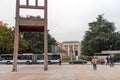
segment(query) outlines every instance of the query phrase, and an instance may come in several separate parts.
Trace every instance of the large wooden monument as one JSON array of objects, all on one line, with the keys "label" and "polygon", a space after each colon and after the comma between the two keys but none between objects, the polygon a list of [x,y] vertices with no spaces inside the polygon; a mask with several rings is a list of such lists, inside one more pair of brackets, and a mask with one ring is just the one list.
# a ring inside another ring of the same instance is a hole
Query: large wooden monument
[{"label": "large wooden monument", "polygon": [[[38,0],[33,1],[35,2],[35,5],[31,5],[29,4],[29,0],[25,0],[26,2],[26,4],[22,5],[21,3],[20,5],[20,0],[16,0],[16,20],[15,31],[14,46],[14,54],[13,61],[14,59],[13,66],[13,70],[11,71],[16,72],[17,70],[17,59],[19,47],[20,35],[21,37],[20,33],[23,32],[43,32],[44,34],[44,52],[45,56],[44,57],[45,61],[44,66],[44,70],[47,70],[48,68],[48,59],[47,52],[48,50],[47,45],[48,47],[47,42],[47,36],[48,32],[47,27],[47,0],[44,0],[44,6],[42,6],[38,5]],[[44,10],[44,18],[42,19],[43,18],[38,18],[24,17],[20,17],[20,9],[22,8],[29,9],[34,10],[32,9]]]}]

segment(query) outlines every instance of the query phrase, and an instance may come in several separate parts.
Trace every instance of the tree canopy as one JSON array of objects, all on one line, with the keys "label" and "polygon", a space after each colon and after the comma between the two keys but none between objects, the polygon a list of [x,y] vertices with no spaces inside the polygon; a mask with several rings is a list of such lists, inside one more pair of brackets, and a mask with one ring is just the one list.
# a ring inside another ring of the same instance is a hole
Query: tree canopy
[{"label": "tree canopy", "polygon": [[[23,35],[23,39],[29,43],[28,46],[28,48],[27,49],[22,51],[23,52],[28,52],[39,53],[43,53],[44,51],[44,34],[40,32],[25,32]],[[51,52],[51,45],[55,45],[56,44],[56,40],[52,37],[50,36],[52,35],[48,34],[48,52]]]},{"label": "tree canopy", "polygon": [[[21,34],[24,36],[20,39],[19,53],[29,53],[27,52],[32,53],[43,53],[44,51],[44,37],[43,33],[37,32],[26,32]],[[0,54],[11,54],[13,53],[14,41],[14,28],[9,28],[5,26],[6,27],[0,27]],[[51,45],[55,45],[56,44],[56,40],[49,34],[48,35],[48,52],[51,52]]]},{"label": "tree canopy", "polygon": [[7,53],[8,54],[13,52],[13,36],[14,34],[12,28],[2,27],[0,27],[0,54],[5,53]]},{"label": "tree canopy", "polygon": [[103,18],[103,15],[98,15],[98,18],[96,18],[97,20],[92,22],[87,25],[89,25],[89,29],[90,30],[86,31],[84,38],[82,42],[82,54],[85,55],[93,55],[93,53],[99,53],[104,50],[116,50],[120,49],[120,34],[119,32],[115,32],[116,27],[115,26],[113,22],[109,22],[109,21]]}]

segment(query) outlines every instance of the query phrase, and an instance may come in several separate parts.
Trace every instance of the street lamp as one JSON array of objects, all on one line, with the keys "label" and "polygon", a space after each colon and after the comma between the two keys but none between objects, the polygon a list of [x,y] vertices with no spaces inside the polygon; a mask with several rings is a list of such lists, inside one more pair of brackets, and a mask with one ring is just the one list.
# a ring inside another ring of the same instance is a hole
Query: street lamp
[{"label": "street lamp", "polygon": [[70,47],[70,56],[72,62],[73,56],[73,48],[71,44]]}]

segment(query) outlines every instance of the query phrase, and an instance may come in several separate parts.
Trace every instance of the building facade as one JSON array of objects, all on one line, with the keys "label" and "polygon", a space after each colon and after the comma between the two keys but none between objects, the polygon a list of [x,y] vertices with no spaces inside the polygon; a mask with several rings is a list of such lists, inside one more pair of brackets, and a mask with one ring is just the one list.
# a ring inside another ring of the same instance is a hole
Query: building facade
[{"label": "building facade", "polygon": [[57,50],[55,51],[62,53],[63,56],[80,56],[81,54],[81,43],[78,41],[65,41],[61,43],[58,43]]}]

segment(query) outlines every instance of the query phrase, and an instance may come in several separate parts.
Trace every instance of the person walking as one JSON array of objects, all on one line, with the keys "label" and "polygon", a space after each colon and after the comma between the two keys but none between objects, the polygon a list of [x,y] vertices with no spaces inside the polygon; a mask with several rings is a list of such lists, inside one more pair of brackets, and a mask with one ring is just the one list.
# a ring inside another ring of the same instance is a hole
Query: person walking
[{"label": "person walking", "polygon": [[109,58],[110,67],[113,67],[113,59],[111,55]]},{"label": "person walking", "polygon": [[106,60],[106,65],[110,64],[109,63],[109,57],[107,55]]},{"label": "person walking", "polygon": [[92,58],[93,70],[97,70],[97,61],[96,57],[94,57]]},{"label": "person walking", "polygon": [[61,65],[62,59],[60,56],[59,61],[59,65]]}]

